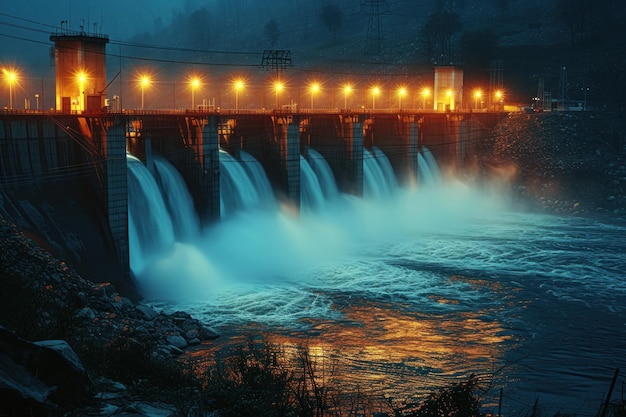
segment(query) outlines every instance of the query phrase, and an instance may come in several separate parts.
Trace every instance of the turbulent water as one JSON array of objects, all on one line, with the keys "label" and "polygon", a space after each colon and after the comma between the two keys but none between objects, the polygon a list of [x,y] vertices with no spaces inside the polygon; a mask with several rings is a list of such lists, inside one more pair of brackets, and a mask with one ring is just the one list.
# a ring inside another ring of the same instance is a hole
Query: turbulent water
[{"label": "turbulent water", "polygon": [[[493,193],[475,191],[458,182],[438,183],[436,166],[422,166],[421,175],[430,175],[417,189],[401,189],[385,175],[388,161],[376,150],[367,155],[368,198],[362,199],[337,194],[318,205],[321,190],[303,190],[316,210],[304,210],[300,216],[281,209],[232,209],[220,223],[201,231],[197,239],[160,248],[159,256],[146,259],[146,250],[130,254],[141,259],[137,280],[146,295],[164,309],[185,309],[223,334],[222,343],[246,330],[269,334],[280,343],[306,345],[312,353],[331,362],[342,385],[380,396],[418,395],[474,374],[494,385],[486,404],[495,407],[500,387],[505,415],[525,415],[537,398],[544,411],[594,416],[607,392],[615,368],[626,369],[626,260],[622,253],[626,245],[626,225],[611,222],[519,212]],[[316,185],[312,179],[316,171],[310,166],[301,169],[307,187]],[[329,172],[317,176],[317,186],[324,188]],[[143,199],[130,195],[132,216],[134,201]],[[618,387],[613,398],[622,395]]]}]

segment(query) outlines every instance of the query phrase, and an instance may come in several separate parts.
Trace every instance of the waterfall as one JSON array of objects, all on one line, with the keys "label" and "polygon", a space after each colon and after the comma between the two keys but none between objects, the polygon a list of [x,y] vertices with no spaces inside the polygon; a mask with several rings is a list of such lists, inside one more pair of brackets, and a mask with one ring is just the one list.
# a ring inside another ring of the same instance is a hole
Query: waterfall
[{"label": "waterfall", "polygon": [[170,214],[173,225],[176,238],[180,241],[188,241],[196,237],[198,233],[200,225],[198,217],[195,210],[193,200],[188,190],[180,173],[166,160],[160,157],[154,157],[155,171],[155,175],[167,207]]},{"label": "waterfall", "polygon": [[309,164],[315,173],[325,197],[328,201],[334,199],[339,195],[339,193],[335,179],[331,169],[324,157],[317,151],[309,147],[307,158]]},{"label": "waterfall", "polygon": [[421,185],[427,185],[427,186],[436,184],[440,182],[440,173],[438,165],[431,151],[427,148],[423,147],[421,152],[418,155],[418,180]]},{"label": "waterfall", "polygon": [[393,168],[389,160],[385,154],[377,147],[373,147],[374,155],[383,173],[388,189],[390,193],[397,189],[398,185]]},{"label": "waterfall", "polygon": [[131,253],[131,268],[136,272],[141,271],[147,259],[171,247],[175,240],[174,228],[170,216],[158,185],[154,177],[140,160],[128,154],[127,158],[128,174],[128,191],[129,197],[128,201],[129,221],[129,242]]},{"label": "waterfall", "polygon": [[384,153],[376,148],[373,149],[374,153],[363,147],[363,193],[365,198],[381,199],[386,198],[391,196],[397,186],[394,173],[388,160]]},{"label": "waterfall", "polygon": [[432,172],[421,151],[418,155],[418,180],[420,186],[429,186],[435,183],[435,180]]},{"label": "waterfall", "polygon": [[259,194],[252,181],[248,172],[243,164],[224,150],[219,150],[220,172],[220,184],[221,210],[222,216],[231,214],[236,211],[242,209],[256,207],[260,206],[261,200]]},{"label": "waterfall", "polygon": [[273,205],[275,201],[273,190],[265,171],[260,163],[250,154],[242,150],[240,153],[240,159],[254,187],[259,195],[260,203],[264,205]]},{"label": "waterfall", "polygon": [[301,154],[300,159],[300,201],[301,209],[319,209],[323,207],[325,201],[325,197],[318,177],[306,159]]}]

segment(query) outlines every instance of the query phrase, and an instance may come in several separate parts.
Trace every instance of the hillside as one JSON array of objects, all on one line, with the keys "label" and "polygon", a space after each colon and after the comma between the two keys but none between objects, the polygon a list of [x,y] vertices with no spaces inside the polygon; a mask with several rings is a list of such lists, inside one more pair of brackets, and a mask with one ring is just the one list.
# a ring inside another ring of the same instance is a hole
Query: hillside
[{"label": "hillside", "polygon": [[[508,100],[528,104],[536,94],[540,78],[554,98],[559,97],[564,84],[567,98],[583,101],[583,90],[588,88],[587,101],[600,105],[623,101],[626,31],[620,24],[626,15],[626,3],[601,0],[594,3],[593,9],[585,10],[586,27],[567,26],[568,18],[558,8],[559,0],[539,1],[500,0],[414,1],[407,0],[379,1],[346,0],[336,3],[341,19],[333,33],[320,17],[326,3],[278,0],[260,6],[248,0],[235,0],[230,2],[215,2],[176,13],[168,24],[161,22],[152,30],[142,31],[130,40],[131,45],[157,45],[167,50],[131,48],[131,54],[172,60],[172,65],[164,65],[164,72],[175,71],[177,62],[206,64],[211,73],[218,74],[259,67],[264,49],[284,49],[292,52],[292,66],[288,70],[293,76],[306,78],[319,73],[338,79],[360,74],[368,79],[422,83],[432,83],[432,65],[453,63],[464,67],[467,86],[489,84],[491,76],[498,75],[508,93]],[[450,29],[450,46],[443,57],[439,47],[428,48],[423,28],[439,3],[459,17],[458,25]],[[277,28],[275,43],[270,42],[264,26],[273,19]],[[502,60],[502,72],[497,74],[491,71],[491,60]]]}]

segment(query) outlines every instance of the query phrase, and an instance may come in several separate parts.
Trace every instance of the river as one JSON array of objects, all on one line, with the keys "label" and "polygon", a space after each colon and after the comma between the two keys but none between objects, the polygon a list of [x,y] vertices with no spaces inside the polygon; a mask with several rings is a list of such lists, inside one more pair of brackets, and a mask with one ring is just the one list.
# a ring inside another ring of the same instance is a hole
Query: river
[{"label": "river", "polygon": [[[399,188],[391,183],[366,193],[366,199],[337,195],[298,215],[281,203],[236,211],[184,241],[167,236],[170,247],[149,258],[143,251],[134,265],[138,283],[155,306],[167,310],[185,310],[222,334],[217,347],[242,341],[242,334],[263,334],[274,343],[305,346],[313,356],[328,361],[344,389],[352,389],[380,398],[418,396],[476,374],[489,390],[484,398],[485,408],[495,414],[500,388],[504,415],[526,415],[537,400],[542,412],[594,416],[606,396],[615,368],[626,369],[626,225],[617,221],[526,212],[512,205],[502,190],[476,190],[457,181],[437,181],[417,187]],[[623,397],[623,386],[617,385],[612,398]],[[135,246],[142,246],[142,236],[136,236]]]}]

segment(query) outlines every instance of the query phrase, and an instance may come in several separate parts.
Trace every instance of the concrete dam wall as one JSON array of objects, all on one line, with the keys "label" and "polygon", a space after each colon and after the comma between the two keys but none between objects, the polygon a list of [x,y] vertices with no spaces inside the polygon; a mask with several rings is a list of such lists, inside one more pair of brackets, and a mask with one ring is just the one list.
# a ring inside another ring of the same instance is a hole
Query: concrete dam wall
[{"label": "concrete dam wall", "polygon": [[0,114],[0,215],[16,222],[34,238],[87,277],[96,281],[113,281],[112,276],[125,280],[129,273],[127,152],[140,159],[150,170],[155,154],[166,158],[182,176],[192,196],[196,211],[204,224],[220,219],[220,174],[219,151],[226,151],[237,159],[241,151],[251,154],[262,165],[278,198],[298,208],[300,202],[300,157],[313,148],[328,162],[341,192],[363,196],[363,155],[376,148],[387,155],[399,184],[418,184],[418,153],[425,146],[433,153],[439,164],[449,171],[461,170],[475,151],[475,145],[503,116],[497,113],[459,114],[452,113],[400,114],[328,113],[318,114],[262,113],[220,114],[193,113],[175,114]]}]

